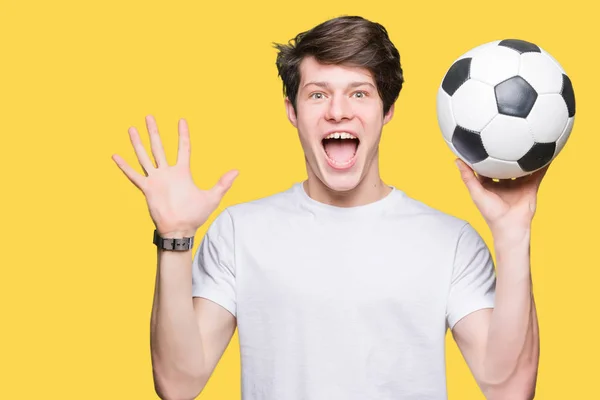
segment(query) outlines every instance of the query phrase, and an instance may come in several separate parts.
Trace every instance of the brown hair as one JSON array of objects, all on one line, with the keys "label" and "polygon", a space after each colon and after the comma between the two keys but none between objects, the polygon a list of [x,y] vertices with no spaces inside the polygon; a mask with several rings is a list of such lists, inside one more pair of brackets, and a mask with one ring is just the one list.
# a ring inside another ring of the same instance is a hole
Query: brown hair
[{"label": "brown hair", "polygon": [[398,97],[404,81],[399,52],[389,38],[387,30],[381,25],[358,16],[341,16],[324,22],[305,32],[299,34],[287,44],[273,44],[278,51],[276,63],[279,75],[283,82],[283,92],[289,99],[296,111],[296,99],[300,82],[300,64],[304,57],[313,56],[319,62],[323,64],[332,64],[362,67],[368,69],[373,75],[378,91],[383,103],[383,113],[387,113]]}]

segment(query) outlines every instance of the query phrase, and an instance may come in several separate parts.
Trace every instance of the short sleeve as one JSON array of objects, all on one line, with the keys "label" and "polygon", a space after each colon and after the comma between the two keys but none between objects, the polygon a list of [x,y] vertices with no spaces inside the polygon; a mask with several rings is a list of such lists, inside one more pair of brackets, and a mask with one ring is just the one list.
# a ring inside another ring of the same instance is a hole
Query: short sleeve
[{"label": "short sleeve", "polygon": [[217,216],[206,232],[193,258],[192,271],[192,296],[205,298],[214,302],[225,308],[236,317],[236,306],[234,250],[234,234],[233,223],[230,213],[226,210]]},{"label": "short sleeve", "polygon": [[458,238],[454,260],[453,270],[448,299],[446,316],[448,326],[451,330],[457,322],[468,314],[481,309],[494,307],[496,279],[493,260],[489,250],[482,238],[468,222],[463,227]]}]

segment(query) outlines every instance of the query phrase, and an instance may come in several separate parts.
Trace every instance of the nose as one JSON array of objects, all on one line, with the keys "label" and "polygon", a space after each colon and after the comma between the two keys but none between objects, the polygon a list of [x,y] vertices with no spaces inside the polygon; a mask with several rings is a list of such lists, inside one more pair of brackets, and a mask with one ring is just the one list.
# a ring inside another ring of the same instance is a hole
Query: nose
[{"label": "nose", "polygon": [[327,108],[325,117],[329,120],[337,122],[341,121],[345,119],[351,119],[353,113],[351,104],[347,98],[343,96],[332,96]]}]

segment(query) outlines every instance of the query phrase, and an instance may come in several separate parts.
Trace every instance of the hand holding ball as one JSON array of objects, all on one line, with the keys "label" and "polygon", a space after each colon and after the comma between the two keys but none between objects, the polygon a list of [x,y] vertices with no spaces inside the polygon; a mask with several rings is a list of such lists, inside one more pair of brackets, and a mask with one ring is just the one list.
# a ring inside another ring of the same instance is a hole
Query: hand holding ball
[{"label": "hand holding ball", "polygon": [[452,151],[480,175],[497,179],[510,179],[527,175],[548,165],[561,151],[570,135],[575,118],[575,97],[571,81],[559,63],[548,53],[536,45],[522,40],[509,39],[487,43],[470,50],[457,59],[446,73],[439,88],[437,98],[437,116],[442,135]]}]

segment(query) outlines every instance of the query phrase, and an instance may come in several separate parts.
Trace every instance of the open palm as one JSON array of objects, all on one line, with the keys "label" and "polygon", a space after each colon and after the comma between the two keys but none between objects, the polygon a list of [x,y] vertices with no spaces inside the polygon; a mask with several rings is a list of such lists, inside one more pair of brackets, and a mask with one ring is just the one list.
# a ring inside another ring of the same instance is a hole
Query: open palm
[{"label": "open palm", "polygon": [[173,166],[168,165],[165,154],[155,121],[151,115],[145,118],[150,139],[151,149],[156,165],[153,164],[142,143],[137,130],[133,127],[129,129],[130,139],[139,162],[144,172],[145,177],[138,173],[119,156],[115,154],[112,158],[130,181],[144,193],[151,217],[158,231],[161,236],[178,233],[185,233],[190,236],[205,222],[218,206],[222,198],[231,186],[238,173],[235,169],[224,174],[215,186],[208,190],[203,190],[197,187],[192,178],[190,167],[190,157],[191,151],[190,138],[187,122],[183,119],[179,119],[179,137],[177,161]]}]

